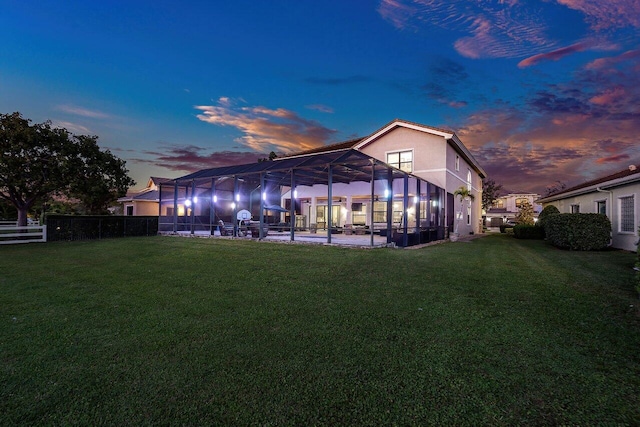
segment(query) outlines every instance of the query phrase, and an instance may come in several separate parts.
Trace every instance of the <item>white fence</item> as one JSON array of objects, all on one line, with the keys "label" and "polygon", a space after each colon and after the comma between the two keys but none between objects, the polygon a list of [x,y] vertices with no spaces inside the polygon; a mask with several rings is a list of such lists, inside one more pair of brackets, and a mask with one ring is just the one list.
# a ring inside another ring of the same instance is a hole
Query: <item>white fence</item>
[{"label": "white fence", "polygon": [[29,243],[36,242],[46,242],[47,234],[46,229],[46,225],[40,226],[31,225],[23,227],[18,227],[14,221],[0,221],[0,245],[7,244]]}]

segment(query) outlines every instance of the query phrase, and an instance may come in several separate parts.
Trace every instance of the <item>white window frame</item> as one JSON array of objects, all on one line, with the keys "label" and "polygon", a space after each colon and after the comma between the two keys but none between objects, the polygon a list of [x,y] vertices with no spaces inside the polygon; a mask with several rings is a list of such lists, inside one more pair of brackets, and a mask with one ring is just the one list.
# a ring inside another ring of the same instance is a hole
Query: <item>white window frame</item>
[{"label": "white window frame", "polygon": [[[415,159],[415,154],[413,149],[405,149],[403,150],[398,150],[387,152],[385,157],[386,159],[386,163],[406,172],[413,173],[414,169],[413,167]],[[401,168],[402,164],[408,162],[402,162],[402,153],[411,153],[411,160],[410,164],[411,166],[411,170],[407,171]],[[398,161],[397,165],[389,161],[389,156],[394,154],[398,154]]]},{"label": "white window frame", "polygon": [[[636,203],[634,194],[630,194],[628,195],[623,195],[618,197],[618,208],[617,206],[618,214],[618,234],[629,234],[634,235],[637,228],[635,213],[635,203]],[[622,202],[623,199],[631,199],[632,203],[631,216],[632,223],[631,230],[622,230],[623,225],[623,221]]]},{"label": "white window frame", "polygon": [[472,173],[470,167],[467,171],[467,188],[470,192],[472,189]]},{"label": "white window frame", "polygon": [[579,203],[575,203],[570,205],[570,213],[580,213],[580,205]]},{"label": "white window frame", "polygon": [[456,155],[455,158],[455,170],[458,171],[460,170],[460,159],[459,155]]},{"label": "white window frame", "polygon": [[607,199],[601,199],[599,200],[595,200],[594,203],[595,213],[601,213],[599,209],[599,205],[602,203],[604,203],[605,208],[605,212],[604,214],[608,216],[608,208]]}]

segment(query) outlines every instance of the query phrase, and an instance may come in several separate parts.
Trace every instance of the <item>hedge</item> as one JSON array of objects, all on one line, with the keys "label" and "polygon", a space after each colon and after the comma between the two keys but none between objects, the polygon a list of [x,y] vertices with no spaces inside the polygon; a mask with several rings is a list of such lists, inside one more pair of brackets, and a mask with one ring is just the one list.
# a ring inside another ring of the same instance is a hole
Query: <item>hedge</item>
[{"label": "hedge", "polygon": [[540,213],[536,225],[542,228],[543,239],[545,237],[544,228],[546,220],[549,216],[559,214],[560,212],[556,206],[552,205],[546,205]]},{"label": "hedge", "polygon": [[513,228],[514,237],[520,239],[544,239],[544,229],[536,225],[517,224]]},{"label": "hedge", "polygon": [[611,223],[607,216],[602,214],[594,214],[590,213],[584,214],[560,213],[562,214],[551,215],[546,218],[544,227],[547,240],[556,247],[574,250],[588,251],[591,250],[601,250],[606,248],[610,245],[611,239]]}]

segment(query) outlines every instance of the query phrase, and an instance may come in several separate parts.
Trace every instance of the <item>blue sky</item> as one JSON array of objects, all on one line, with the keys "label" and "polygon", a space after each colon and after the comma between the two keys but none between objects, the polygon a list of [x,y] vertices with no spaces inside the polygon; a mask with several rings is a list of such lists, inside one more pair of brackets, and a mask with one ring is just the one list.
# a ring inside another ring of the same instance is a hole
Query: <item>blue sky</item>
[{"label": "blue sky", "polygon": [[570,185],[640,163],[640,2],[636,0],[449,1],[437,0],[320,1],[94,1],[0,0],[0,114],[18,111],[35,122],[49,120],[78,134],[99,135],[99,144],[124,159],[139,189],[150,176],[175,177],[206,167],[253,161],[273,151],[286,153],[368,135],[396,118],[454,130],[492,177],[509,191],[543,192],[557,181]]}]

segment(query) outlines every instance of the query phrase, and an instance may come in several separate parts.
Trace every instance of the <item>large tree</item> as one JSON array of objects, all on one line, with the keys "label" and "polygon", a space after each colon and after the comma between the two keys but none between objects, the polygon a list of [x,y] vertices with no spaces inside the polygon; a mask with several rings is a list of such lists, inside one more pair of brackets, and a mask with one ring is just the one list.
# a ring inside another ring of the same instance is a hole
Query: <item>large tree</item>
[{"label": "large tree", "polygon": [[486,212],[495,202],[500,196],[502,189],[502,185],[497,183],[492,179],[488,179],[483,181],[482,203],[482,207]]},{"label": "large tree", "polygon": [[0,114],[0,198],[10,202],[18,211],[18,225],[24,226],[27,222],[27,213],[36,203],[45,201],[54,194],[77,198],[83,202],[88,212],[101,212],[110,203],[126,193],[127,188],[135,183],[128,177],[124,162],[107,151],[101,151],[97,144],[97,137],[75,136],[63,128],[53,128],[49,121],[39,124],[31,124],[30,120],[23,118],[19,111],[11,114]]}]

